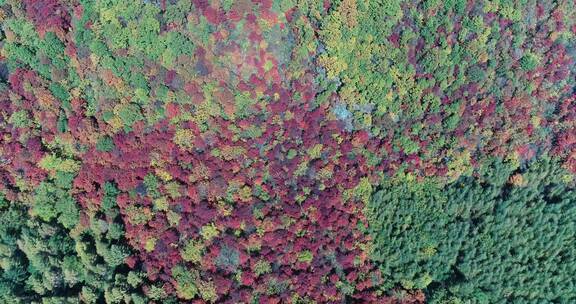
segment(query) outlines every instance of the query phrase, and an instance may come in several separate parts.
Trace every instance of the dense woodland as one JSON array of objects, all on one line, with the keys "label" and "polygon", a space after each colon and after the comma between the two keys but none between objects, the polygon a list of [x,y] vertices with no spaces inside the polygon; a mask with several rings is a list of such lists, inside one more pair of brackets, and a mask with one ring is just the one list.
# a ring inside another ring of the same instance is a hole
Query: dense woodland
[{"label": "dense woodland", "polygon": [[570,0],[142,0],[0,0],[0,303],[294,303],[434,303],[438,304],[497,303],[576,303],[576,68],[576,4]]}]

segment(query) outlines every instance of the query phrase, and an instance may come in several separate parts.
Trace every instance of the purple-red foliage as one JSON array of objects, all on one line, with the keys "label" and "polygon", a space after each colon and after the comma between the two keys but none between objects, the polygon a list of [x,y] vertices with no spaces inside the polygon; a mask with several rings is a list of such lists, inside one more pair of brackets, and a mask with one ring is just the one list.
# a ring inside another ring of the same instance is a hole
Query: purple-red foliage
[{"label": "purple-red foliage", "polygon": [[69,12],[67,6],[63,5],[60,0],[24,0],[23,3],[25,7],[28,18],[33,21],[38,31],[41,35],[48,31],[53,31],[57,33],[64,33],[69,29],[71,17]]}]

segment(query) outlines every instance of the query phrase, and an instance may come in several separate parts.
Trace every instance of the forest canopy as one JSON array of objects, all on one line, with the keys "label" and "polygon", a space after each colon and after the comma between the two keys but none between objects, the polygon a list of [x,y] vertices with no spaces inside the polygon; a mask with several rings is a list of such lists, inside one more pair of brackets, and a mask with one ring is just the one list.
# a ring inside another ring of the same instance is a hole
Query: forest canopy
[{"label": "forest canopy", "polygon": [[512,0],[232,0],[0,0],[0,303],[294,303],[576,303],[576,203],[576,7],[574,1]]}]

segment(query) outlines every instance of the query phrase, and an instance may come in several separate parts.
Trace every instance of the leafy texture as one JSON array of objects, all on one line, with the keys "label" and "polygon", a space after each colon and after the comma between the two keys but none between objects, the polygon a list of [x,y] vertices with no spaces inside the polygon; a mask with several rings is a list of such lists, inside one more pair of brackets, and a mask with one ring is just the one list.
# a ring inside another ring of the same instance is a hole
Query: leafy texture
[{"label": "leafy texture", "polygon": [[574,243],[571,197],[576,169],[575,10],[573,1],[353,0],[0,0],[0,302],[15,303],[453,303],[574,303],[573,253],[567,244]]},{"label": "leafy texture", "polygon": [[497,163],[490,168],[494,171],[477,179],[465,178],[440,190],[430,185],[404,183],[400,186],[387,185],[375,195],[370,205],[370,229],[375,241],[374,259],[380,262],[383,274],[406,288],[427,289],[433,303],[442,303],[450,299],[464,302],[469,301],[480,303],[534,302],[547,303],[574,301],[576,296],[568,287],[574,284],[571,274],[576,270],[574,262],[576,252],[572,244],[576,231],[576,209],[573,203],[575,192],[561,179],[565,172],[557,169],[556,163],[546,160],[530,163],[529,169],[512,172],[503,164]]}]

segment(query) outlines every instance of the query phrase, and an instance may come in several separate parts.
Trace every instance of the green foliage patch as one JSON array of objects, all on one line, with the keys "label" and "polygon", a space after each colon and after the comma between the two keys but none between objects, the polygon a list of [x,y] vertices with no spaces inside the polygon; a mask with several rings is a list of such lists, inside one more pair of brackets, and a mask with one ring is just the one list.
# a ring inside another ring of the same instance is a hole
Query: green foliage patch
[{"label": "green foliage patch", "polygon": [[546,159],[529,164],[526,170],[513,171],[507,164],[497,162],[486,168],[481,176],[464,178],[442,188],[430,182],[419,183],[394,180],[383,183],[368,206],[370,232],[374,240],[373,258],[379,265],[384,275],[395,284],[399,284],[408,289],[426,289],[432,303],[444,303],[449,299],[457,299],[464,303],[568,303],[576,300],[573,274],[576,270],[576,248],[573,244],[576,233],[576,191],[563,179],[566,173],[559,169],[556,162]]}]

